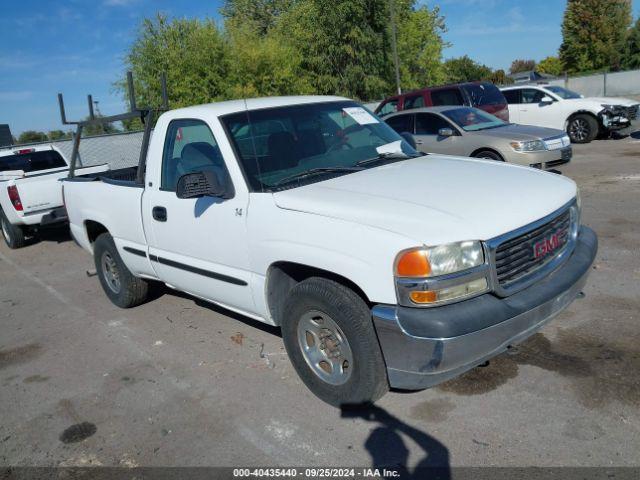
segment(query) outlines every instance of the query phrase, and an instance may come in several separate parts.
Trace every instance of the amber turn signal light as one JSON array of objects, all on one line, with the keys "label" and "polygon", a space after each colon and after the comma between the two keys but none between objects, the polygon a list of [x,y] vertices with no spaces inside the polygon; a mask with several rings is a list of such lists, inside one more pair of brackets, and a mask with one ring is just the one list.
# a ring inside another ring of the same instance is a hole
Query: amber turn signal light
[{"label": "amber turn signal light", "polygon": [[431,273],[431,266],[429,262],[425,251],[421,249],[411,250],[405,252],[400,255],[396,262],[396,275],[400,277],[428,277]]},{"label": "amber turn signal light", "polygon": [[437,301],[437,292],[433,291],[414,291],[410,293],[410,298],[414,303],[419,304],[432,303]]}]

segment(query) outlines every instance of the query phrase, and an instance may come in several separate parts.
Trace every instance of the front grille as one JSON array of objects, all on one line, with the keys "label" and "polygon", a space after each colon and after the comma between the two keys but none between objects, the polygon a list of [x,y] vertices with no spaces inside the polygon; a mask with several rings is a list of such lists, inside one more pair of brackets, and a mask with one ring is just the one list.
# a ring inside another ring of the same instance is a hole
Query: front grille
[{"label": "front grille", "polygon": [[629,120],[634,120],[637,118],[640,105],[638,104],[637,104],[630,107],[627,107],[627,116]]},{"label": "front grille", "polygon": [[545,224],[515,238],[505,241],[497,247],[495,255],[495,265],[499,286],[505,287],[513,282],[531,274],[562,252],[568,243],[571,217],[570,210],[568,209],[557,217]]}]

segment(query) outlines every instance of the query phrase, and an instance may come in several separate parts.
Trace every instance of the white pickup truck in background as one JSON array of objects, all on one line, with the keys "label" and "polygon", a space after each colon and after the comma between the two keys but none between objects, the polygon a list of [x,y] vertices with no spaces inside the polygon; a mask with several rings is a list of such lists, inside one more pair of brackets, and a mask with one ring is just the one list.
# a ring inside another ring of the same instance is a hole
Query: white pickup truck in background
[{"label": "white pickup truck in background", "polygon": [[417,154],[401,136],[356,102],[340,97],[281,97],[224,102],[169,111],[159,117],[142,166],[70,178],[62,183],[73,237],[80,246],[92,253],[102,287],[113,304],[130,308],[145,301],[150,284],[155,281],[281,328],[285,348],[299,376],[314,394],[332,405],[341,406],[376,401],[391,387],[420,390],[455,377],[529,337],[574,300],[585,284],[598,247],[594,231],[580,225],[580,203],[576,183],[565,177],[530,168],[468,158]]},{"label": "white pickup truck in background", "polygon": [[[0,150],[0,220],[3,238],[8,246],[13,249],[23,247],[28,237],[34,234],[40,226],[46,226],[66,222],[67,218],[63,204],[61,179],[67,178],[69,169],[68,162],[59,150],[51,146],[24,147],[18,146],[7,149]],[[78,169],[82,173],[94,173],[108,169],[106,165]]]}]

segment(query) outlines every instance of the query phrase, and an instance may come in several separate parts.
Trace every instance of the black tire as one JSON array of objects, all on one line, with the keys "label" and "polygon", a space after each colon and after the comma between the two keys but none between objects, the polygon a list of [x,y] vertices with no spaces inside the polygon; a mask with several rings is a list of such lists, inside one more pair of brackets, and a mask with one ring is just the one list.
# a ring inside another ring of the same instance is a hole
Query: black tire
[{"label": "black tire", "polygon": [[481,151],[474,153],[473,157],[498,161],[504,161],[503,157],[498,153],[494,151],[490,150],[481,150]]},{"label": "black tire", "polygon": [[12,249],[18,249],[24,247],[26,243],[26,238],[24,230],[21,226],[11,224],[2,210],[0,210],[0,226],[2,231],[2,235],[8,247]]},{"label": "black tire", "polygon": [[589,143],[595,139],[599,131],[598,120],[591,115],[587,114],[577,114],[570,118],[567,127],[567,133],[569,136],[572,143],[579,143],[577,144]]},{"label": "black tire", "polygon": [[[336,407],[364,405],[372,403],[383,396],[389,389],[384,360],[374,329],[370,310],[366,303],[352,290],[334,281],[317,277],[312,277],[294,286],[285,302],[283,310],[282,333],[286,350],[297,373],[308,388],[320,399]],[[328,318],[338,326],[347,341],[337,344],[345,348],[345,342],[351,353],[352,363],[347,365],[349,375],[343,384],[333,385],[320,377],[312,368],[306,359],[301,342],[298,338],[298,327],[305,317],[316,314]]]},{"label": "black tire", "polygon": [[128,269],[122,260],[118,252],[111,235],[107,233],[102,233],[96,240],[94,244],[94,260],[98,277],[103,289],[110,300],[117,306],[121,308],[130,308],[139,305],[144,302],[147,298],[149,290],[149,284],[145,280],[135,277]]}]

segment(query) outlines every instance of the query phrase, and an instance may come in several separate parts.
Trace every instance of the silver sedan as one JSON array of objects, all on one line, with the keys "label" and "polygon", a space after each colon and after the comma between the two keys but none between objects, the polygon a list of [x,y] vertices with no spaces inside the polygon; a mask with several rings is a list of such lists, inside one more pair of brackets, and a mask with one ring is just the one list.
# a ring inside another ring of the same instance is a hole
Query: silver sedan
[{"label": "silver sedan", "polygon": [[385,117],[384,121],[399,133],[411,133],[415,140],[417,149],[421,152],[476,157],[510,162],[542,169],[548,169],[569,162],[572,156],[572,149],[569,138],[566,133],[560,130],[540,127],[511,124],[483,111],[472,107],[440,106],[407,110]]}]

